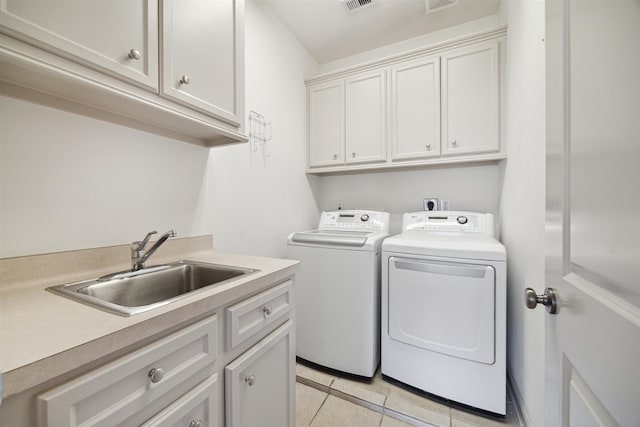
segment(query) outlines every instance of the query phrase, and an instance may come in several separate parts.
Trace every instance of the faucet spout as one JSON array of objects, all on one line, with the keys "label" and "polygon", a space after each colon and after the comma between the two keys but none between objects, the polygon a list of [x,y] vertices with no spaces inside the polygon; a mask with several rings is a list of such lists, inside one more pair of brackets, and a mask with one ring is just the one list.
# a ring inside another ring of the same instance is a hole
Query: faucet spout
[{"label": "faucet spout", "polygon": [[144,264],[147,260],[165,241],[171,237],[176,237],[176,233],[173,229],[164,234],[146,251],[145,247],[152,235],[158,233],[155,231],[149,232],[142,242],[134,242],[131,247],[132,267],[132,271],[137,271],[144,268]]}]

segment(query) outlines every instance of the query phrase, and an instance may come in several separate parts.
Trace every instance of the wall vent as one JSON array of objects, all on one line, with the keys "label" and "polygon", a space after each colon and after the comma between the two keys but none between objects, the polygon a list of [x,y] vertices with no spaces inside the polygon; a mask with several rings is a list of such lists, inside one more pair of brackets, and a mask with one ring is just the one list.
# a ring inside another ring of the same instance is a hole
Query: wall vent
[{"label": "wall vent", "polygon": [[447,8],[458,4],[460,0],[425,0],[425,13],[427,14]]},{"label": "wall vent", "polygon": [[342,0],[348,12],[356,12],[368,7],[375,5],[379,0]]}]

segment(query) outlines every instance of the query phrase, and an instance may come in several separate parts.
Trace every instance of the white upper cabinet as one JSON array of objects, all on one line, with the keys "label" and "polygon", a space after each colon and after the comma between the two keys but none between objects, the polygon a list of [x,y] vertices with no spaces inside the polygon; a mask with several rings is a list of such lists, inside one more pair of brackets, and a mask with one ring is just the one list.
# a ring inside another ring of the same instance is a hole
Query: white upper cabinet
[{"label": "white upper cabinet", "polygon": [[377,71],[372,73],[367,73],[346,79],[345,84],[345,147],[347,164],[358,163],[378,162],[386,160],[386,81],[385,71]]},{"label": "white upper cabinet", "polygon": [[344,164],[344,82],[340,80],[314,86],[308,89],[308,137],[309,143],[308,162],[311,167],[333,166]]},{"label": "white upper cabinet", "polygon": [[244,130],[244,0],[0,0],[0,83],[6,93],[44,104],[197,144],[211,146],[247,140]]},{"label": "white upper cabinet", "polygon": [[391,69],[391,132],[392,160],[417,159],[440,156],[440,57],[434,57],[401,64]]},{"label": "white upper cabinet", "polygon": [[501,140],[501,69],[504,64],[500,54],[504,49],[504,28],[466,39],[462,39],[372,63],[365,64],[330,75],[324,75],[307,81],[309,105],[308,173],[329,173],[345,171],[408,167],[425,165],[506,159],[505,145]]},{"label": "white upper cabinet", "polygon": [[499,58],[498,43],[492,42],[447,53],[442,56],[442,155],[459,155],[471,153],[482,153],[500,151],[499,96]]},{"label": "white upper cabinet", "polygon": [[67,0],[1,0],[0,5],[0,25],[4,27],[4,31],[20,39],[44,49],[114,76],[121,77],[135,84],[157,90],[158,86],[158,12],[157,1],[148,0],[73,1]]},{"label": "white upper cabinet", "polygon": [[244,54],[242,41],[243,33],[243,3],[235,0],[162,0],[162,30],[163,74],[162,95],[189,106],[194,107],[206,113],[211,113],[234,124],[239,124],[244,111],[239,100],[243,98],[244,74],[243,60]]}]

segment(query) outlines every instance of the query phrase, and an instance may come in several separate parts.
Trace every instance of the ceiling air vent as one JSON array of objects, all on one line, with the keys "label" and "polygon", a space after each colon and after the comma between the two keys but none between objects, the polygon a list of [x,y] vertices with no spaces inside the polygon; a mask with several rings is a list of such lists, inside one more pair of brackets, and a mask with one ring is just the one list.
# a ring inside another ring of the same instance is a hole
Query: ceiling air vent
[{"label": "ceiling air vent", "polygon": [[[349,13],[350,12],[355,12],[374,5],[379,1],[377,0],[343,0],[343,2]],[[425,0],[428,1],[430,0]]]},{"label": "ceiling air vent", "polygon": [[425,13],[427,14],[447,8],[455,5],[459,3],[459,0],[425,0]]}]

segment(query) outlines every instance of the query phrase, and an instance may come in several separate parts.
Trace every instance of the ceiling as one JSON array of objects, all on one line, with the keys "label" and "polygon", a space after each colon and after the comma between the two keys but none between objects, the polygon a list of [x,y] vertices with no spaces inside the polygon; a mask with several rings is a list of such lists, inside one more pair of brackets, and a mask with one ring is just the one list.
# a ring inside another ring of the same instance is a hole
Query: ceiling
[{"label": "ceiling", "polygon": [[[266,3],[317,61],[321,64],[446,28],[461,24],[497,13],[500,0],[459,0],[456,4],[434,10],[430,14],[425,13],[425,0],[374,0],[373,4],[349,13],[343,0],[261,0]],[[370,0],[352,0],[361,3]],[[434,0],[444,2],[454,0]]]}]

